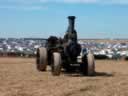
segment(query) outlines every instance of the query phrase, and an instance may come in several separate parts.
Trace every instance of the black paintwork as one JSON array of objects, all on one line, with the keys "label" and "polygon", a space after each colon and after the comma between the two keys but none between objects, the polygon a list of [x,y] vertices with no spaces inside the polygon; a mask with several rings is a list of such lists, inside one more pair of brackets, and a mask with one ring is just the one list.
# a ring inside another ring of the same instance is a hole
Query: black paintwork
[{"label": "black paintwork", "polygon": [[70,63],[73,64],[77,62],[77,56],[79,56],[81,51],[81,47],[79,43],[78,45],[77,38],[77,33],[74,27],[75,27],[75,16],[70,16],[68,17],[69,23],[68,28],[66,34],[65,33],[64,38],[58,38],[55,36],[51,36],[48,38],[46,46],[48,51],[48,63],[51,64],[52,62],[52,56],[53,52],[57,52],[61,53],[62,60],[62,64],[64,68],[66,65],[66,68],[70,66]]}]

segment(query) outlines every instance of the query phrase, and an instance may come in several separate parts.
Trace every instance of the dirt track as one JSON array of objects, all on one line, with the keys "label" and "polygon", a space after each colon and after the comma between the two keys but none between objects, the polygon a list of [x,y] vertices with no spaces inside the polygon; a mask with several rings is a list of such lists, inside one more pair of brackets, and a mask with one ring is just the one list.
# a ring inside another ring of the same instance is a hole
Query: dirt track
[{"label": "dirt track", "polygon": [[106,61],[108,60],[102,61],[96,61],[96,76],[92,77],[83,77],[78,74],[70,74],[70,75],[62,73],[60,77],[55,77],[51,75],[50,71],[42,73],[37,71],[35,65],[35,60],[33,59],[10,58],[0,58],[0,96],[128,96],[128,62],[122,61]]}]

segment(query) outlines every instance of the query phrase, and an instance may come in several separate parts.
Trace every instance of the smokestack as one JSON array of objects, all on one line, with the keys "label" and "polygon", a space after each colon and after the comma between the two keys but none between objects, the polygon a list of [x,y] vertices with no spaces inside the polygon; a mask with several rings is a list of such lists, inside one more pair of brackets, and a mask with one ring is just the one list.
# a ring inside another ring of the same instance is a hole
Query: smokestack
[{"label": "smokestack", "polygon": [[69,32],[73,32],[75,29],[74,30],[75,22],[75,16],[68,16],[69,22],[69,29],[68,30]]}]

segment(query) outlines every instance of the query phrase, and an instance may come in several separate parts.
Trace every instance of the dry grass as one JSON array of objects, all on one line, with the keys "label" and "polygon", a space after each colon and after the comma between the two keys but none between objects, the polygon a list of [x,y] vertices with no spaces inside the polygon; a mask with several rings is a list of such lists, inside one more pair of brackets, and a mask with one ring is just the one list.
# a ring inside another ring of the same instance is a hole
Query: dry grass
[{"label": "dry grass", "polygon": [[92,77],[83,77],[79,75],[69,75],[62,73],[61,76],[57,77],[52,76],[49,70],[48,71],[43,73],[37,71],[35,65],[35,61],[34,59],[16,58],[0,58],[0,96],[128,96],[128,62],[126,61],[112,61],[108,60],[102,61],[96,61],[96,76]]}]

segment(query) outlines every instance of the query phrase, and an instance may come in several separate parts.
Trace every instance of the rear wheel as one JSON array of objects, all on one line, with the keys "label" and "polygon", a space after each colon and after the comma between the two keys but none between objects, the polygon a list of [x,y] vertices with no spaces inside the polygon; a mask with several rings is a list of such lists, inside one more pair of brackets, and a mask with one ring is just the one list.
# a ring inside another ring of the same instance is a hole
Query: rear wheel
[{"label": "rear wheel", "polygon": [[36,62],[37,68],[39,71],[46,71],[47,63],[47,49],[43,47],[39,48],[37,50]]},{"label": "rear wheel", "polygon": [[95,74],[95,63],[93,54],[90,52],[85,56],[83,58],[83,63],[81,65],[81,70],[83,74],[83,75],[92,76]]},{"label": "rear wheel", "polygon": [[61,62],[62,64],[61,59],[61,54],[57,52],[55,52],[53,53],[52,62],[52,66],[51,64],[52,70],[52,74],[55,76],[59,76],[61,72]]}]

